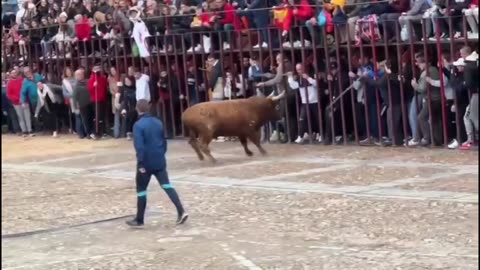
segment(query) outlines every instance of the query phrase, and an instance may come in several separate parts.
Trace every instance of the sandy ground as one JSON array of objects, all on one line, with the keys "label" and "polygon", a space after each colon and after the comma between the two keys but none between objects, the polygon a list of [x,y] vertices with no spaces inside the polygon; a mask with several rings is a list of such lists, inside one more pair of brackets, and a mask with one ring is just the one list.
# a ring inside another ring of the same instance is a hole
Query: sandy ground
[{"label": "sandy ground", "polygon": [[383,148],[378,147],[266,145],[268,156],[260,156],[252,145],[255,157],[246,157],[239,143],[215,143],[212,151],[219,163],[200,162],[185,141],[171,141],[169,145],[168,162],[170,176],[191,216],[184,226],[174,227],[175,211],[158,184],[153,180],[149,187],[146,223],[144,230],[133,230],[125,226],[124,221],[135,212],[134,170],[135,160],[131,142],[120,140],[89,141],[67,136],[55,139],[47,137],[23,138],[11,136],[2,136],[2,269],[250,269],[478,269],[478,153],[425,149]]}]

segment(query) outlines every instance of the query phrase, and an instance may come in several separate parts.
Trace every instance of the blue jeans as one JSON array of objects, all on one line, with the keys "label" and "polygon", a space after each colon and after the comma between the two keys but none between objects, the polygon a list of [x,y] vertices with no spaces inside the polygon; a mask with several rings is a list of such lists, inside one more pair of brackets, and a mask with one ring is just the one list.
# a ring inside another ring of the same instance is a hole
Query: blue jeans
[{"label": "blue jeans", "polygon": [[89,133],[87,128],[82,119],[81,115],[79,114],[75,114],[75,130],[79,138],[85,138]]},{"label": "blue jeans", "polygon": [[[417,139],[418,139],[417,122],[417,115],[418,115],[417,111],[417,107],[416,96],[414,96],[410,102],[409,104],[408,111],[408,116],[409,124],[412,134],[412,138]],[[420,102],[419,100],[418,105],[421,106],[421,101]]]}]

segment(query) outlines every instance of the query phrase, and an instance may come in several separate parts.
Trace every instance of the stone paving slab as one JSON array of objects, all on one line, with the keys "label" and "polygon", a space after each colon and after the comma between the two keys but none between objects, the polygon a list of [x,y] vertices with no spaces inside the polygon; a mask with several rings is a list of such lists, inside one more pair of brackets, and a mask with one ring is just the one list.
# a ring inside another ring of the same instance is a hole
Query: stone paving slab
[{"label": "stone paving slab", "polygon": [[448,191],[459,192],[478,193],[479,185],[478,175],[470,174],[461,174],[456,177],[446,177],[427,182],[415,184],[408,184],[399,186],[404,189],[415,190],[427,190]]},{"label": "stone paving slab", "polygon": [[377,183],[388,182],[395,180],[407,178],[417,178],[429,176],[446,171],[447,170],[436,168],[413,168],[408,169],[400,167],[393,167],[368,165],[366,166],[362,166],[351,168],[347,168],[340,170],[316,173],[299,176],[295,179],[301,182],[318,183],[322,183],[334,185],[369,185]]}]

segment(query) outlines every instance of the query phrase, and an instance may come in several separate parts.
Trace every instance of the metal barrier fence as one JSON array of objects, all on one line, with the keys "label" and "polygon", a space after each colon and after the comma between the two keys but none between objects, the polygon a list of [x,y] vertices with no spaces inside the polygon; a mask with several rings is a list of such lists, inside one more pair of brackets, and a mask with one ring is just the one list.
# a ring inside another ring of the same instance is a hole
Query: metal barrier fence
[{"label": "metal barrier fence", "polygon": [[[467,45],[475,50],[478,46],[478,39],[468,38],[466,19],[462,17],[462,38],[442,39],[440,31],[436,31],[434,40],[426,36],[426,24],[408,24],[408,33],[422,33],[422,39],[402,41],[400,27],[396,26],[393,41],[383,34],[378,39],[373,36],[368,41],[354,42],[351,35],[347,34],[345,43],[341,44],[340,35],[349,25],[335,25],[334,33],[328,33],[325,27],[314,27],[310,33],[304,25],[295,25],[285,37],[277,28],[261,29],[252,29],[240,32],[198,32],[162,35],[149,37],[150,56],[141,58],[133,52],[135,42],[131,39],[94,39],[87,41],[69,41],[7,46],[3,46],[3,61],[7,68],[20,64],[22,59],[25,64],[46,74],[51,82],[61,83],[64,67],[91,69],[92,65],[100,64],[104,67],[114,67],[122,74],[128,73],[128,67],[136,66],[152,78],[151,88],[155,114],[162,119],[170,137],[185,137],[185,131],[180,122],[181,112],[195,103],[208,100],[208,90],[204,86],[208,79],[208,71],[203,67],[209,53],[217,54],[223,73],[223,78],[233,78],[245,92],[242,98],[257,94],[257,88],[266,96],[277,88],[259,88],[255,85],[265,80],[248,80],[248,60],[254,56],[264,72],[279,65],[274,60],[279,53],[283,56],[284,73],[293,71],[293,65],[301,63],[310,77],[315,78],[318,98],[317,104],[309,104],[307,87],[312,86],[301,80],[299,92],[289,88],[284,108],[284,120],[264,127],[265,139],[281,134],[281,140],[293,142],[306,129],[310,143],[317,141],[342,144],[358,143],[372,143],[371,138],[381,141],[385,137],[396,144],[401,144],[419,130],[417,120],[422,106],[429,106],[426,120],[429,124],[432,145],[447,145],[448,141],[455,138],[460,142],[466,140],[462,113],[467,105],[455,95],[447,100],[445,82],[444,61],[439,61],[447,52],[449,61],[456,58],[460,48]],[[416,64],[415,53],[422,53],[427,63],[434,65],[438,63],[441,99],[441,105],[431,103],[431,85],[427,84],[426,104],[422,104],[422,99],[409,87],[411,79],[419,77],[420,73]],[[372,66],[371,80],[367,83],[350,74],[365,67],[367,62]],[[385,73],[385,65],[392,70],[385,84],[379,85],[380,72]],[[211,40],[211,51],[195,50],[196,45],[201,44],[204,49],[207,38]],[[452,24],[453,17],[448,17],[449,36],[453,37],[455,33]],[[162,72],[167,72],[166,81],[157,84]],[[299,93],[303,90],[306,96],[306,103],[302,105]],[[394,21],[379,25],[380,32],[385,33],[386,25]],[[368,27],[371,33],[375,32],[376,25],[369,23]],[[287,86],[286,75],[281,83]],[[457,108],[454,112],[449,108],[453,105]],[[440,30],[440,23],[437,18],[436,25]],[[262,30],[264,35],[268,40],[262,40]],[[224,43],[229,45],[229,49],[224,49]],[[262,42],[266,42],[268,46],[262,46]],[[288,40],[290,46],[283,44]],[[161,87],[164,82],[167,89]]]}]

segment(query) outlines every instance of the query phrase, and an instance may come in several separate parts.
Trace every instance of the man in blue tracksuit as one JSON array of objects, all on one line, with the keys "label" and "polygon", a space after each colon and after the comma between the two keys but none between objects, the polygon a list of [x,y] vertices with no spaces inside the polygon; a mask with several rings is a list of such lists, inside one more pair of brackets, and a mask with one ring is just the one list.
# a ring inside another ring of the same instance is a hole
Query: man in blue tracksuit
[{"label": "man in blue tracksuit", "polygon": [[172,202],[175,206],[178,214],[177,225],[183,224],[187,220],[188,216],[184,210],[177,193],[170,183],[166,169],[166,160],[165,156],[167,149],[167,142],[164,136],[164,131],[162,122],[148,113],[150,110],[150,106],[148,100],[139,99],[136,106],[139,117],[133,128],[134,145],[136,153],[137,159],[136,186],[137,194],[137,214],[134,220],[127,221],[128,226],[136,227],[143,226],[144,222],[144,216],[146,205],[147,186],[148,186],[151,176],[154,175],[161,186],[167,194]]}]

